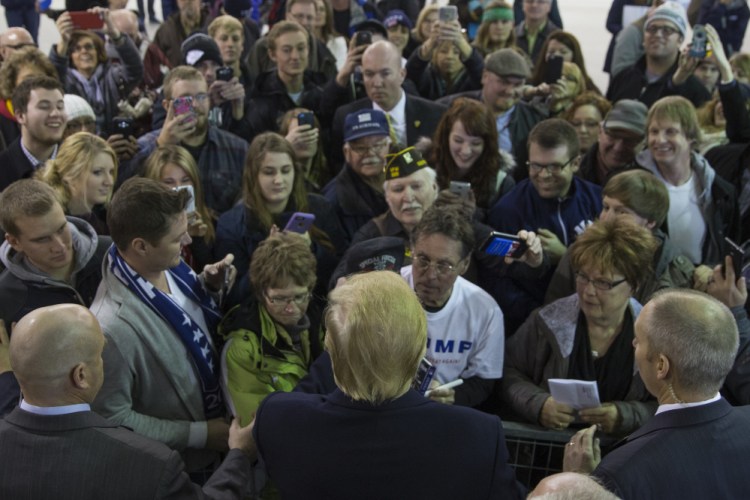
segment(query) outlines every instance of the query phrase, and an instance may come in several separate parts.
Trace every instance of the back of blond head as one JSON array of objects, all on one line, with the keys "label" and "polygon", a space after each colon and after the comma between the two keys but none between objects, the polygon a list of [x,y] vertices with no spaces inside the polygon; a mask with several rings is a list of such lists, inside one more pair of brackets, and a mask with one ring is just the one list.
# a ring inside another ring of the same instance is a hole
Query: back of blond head
[{"label": "back of blond head", "polygon": [[426,316],[417,297],[402,277],[390,271],[377,271],[354,276],[329,293],[329,307],[326,313],[326,325],[327,329],[326,346],[331,356],[336,383],[341,390],[353,399],[365,401],[377,405],[400,396],[408,390],[426,348],[427,328]]}]

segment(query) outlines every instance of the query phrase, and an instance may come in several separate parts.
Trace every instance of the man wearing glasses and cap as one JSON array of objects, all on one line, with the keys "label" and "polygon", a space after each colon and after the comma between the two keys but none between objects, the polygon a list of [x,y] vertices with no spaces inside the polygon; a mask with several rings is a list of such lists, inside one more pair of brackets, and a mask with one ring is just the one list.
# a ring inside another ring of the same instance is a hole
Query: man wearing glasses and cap
[{"label": "man wearing glasses and cap", "polygon": [[624,99],[617,102],[599,125],[598,139],[583,156],[579,168],[578,175],[588,181],[603,187],[611,176],[629,167],[633,162],[639,146],[644,140],[646,129],[646,117],[648,110],[644,104],[636,100]]}]

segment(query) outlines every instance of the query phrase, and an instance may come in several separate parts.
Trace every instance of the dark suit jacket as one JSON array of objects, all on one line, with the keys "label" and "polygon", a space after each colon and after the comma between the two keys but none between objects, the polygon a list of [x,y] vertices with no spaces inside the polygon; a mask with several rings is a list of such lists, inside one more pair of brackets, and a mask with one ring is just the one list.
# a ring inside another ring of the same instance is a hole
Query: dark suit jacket
[{"label": "dark suit jacket", "polygon": [[[408,145],[413,145],[421,137],[427,137],[431,139],[443,114],[447,108],[443,105],[418,97],[406,93],[405,113]],[[334,116],[331,134],[331,145],[330,152],[331,164],[337,172],[342,168],[344,161],[342,148],[344,144],[344,122],[347,115],[362,109],[372,108],[372,101],[367,97],[338,108]]]},{"label": "dark suit jacket", "polygon": [[222,465],[201,490],[199,486],[192,483],[184,471],[179,453],[158,442],[151,440],[110,422],[94,412],[84,412],[55,416],[40,416],[17,408],[0,422],[0,447],[3,465],[0,469],[0,498],[17,500],[50,498],[78,500],[89,499],[125,500],[144,499],[189,498],[240,499],[247,480],[250,461],[240,450],[232,450]]},{"label": "dark suit jacket", "polygon": [[468,409],[435,403],[412,391],[393,401],[377,406],[353,401],[338,389],[327,395],[292,393],[273,393],[262,402],[257,412],[254,433],[256,443],[272,480],[278,487],[283,499],[381,499],[385,498],[424,499],[505,499],[520,498],[522,493],[508,464],[508,455],[501,422],[498,417]]},{"label": "dark suit jacket", "polygon": [[682,500],[715,498],[730,499],[747,498],[750,491],[750,475],[748,471],[748,460],[750,456],[750,407],[732,407],[725,399],[707,405],[665,412],[656,415],[639,429],[629,436],[624,444],[607,455],[593,473],[612,491],[624,499],[673,498]]},{"label": "dark suit jacket", "polygon": [[20,144],[21,137],[17,137],[19,138],[10,144],[7,149],[0,154],[0,191],[4,190],[8,186],[19,179],[31,177],[34,171],[33,166],[22,150]]}]

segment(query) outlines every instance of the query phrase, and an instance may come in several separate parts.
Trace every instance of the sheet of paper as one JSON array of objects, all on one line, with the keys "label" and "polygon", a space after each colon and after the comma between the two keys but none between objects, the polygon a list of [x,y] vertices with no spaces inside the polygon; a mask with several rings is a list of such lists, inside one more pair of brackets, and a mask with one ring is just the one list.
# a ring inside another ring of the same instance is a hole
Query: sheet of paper
[{"label": "sheet of paper", "polygon": [[587,381],[571,379],[548,379],[551,394],[555,401],[565,404],[577,410],[600,406],[598,388],[595,381]]}]

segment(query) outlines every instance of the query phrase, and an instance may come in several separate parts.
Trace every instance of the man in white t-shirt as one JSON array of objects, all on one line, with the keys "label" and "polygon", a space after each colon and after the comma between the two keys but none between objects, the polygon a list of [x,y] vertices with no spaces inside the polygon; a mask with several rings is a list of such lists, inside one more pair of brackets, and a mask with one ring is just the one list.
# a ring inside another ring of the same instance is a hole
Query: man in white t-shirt
[{"label": "man in white t-shirt", "polygon": [[718,175],[703,156],[693,151],[695,144],[699,142],[701,133],[694,107],[686,98],[678,96],[668,96],[659,100],[650,108],[647,118],[647,140],[648,148],[637,155],[636,162],[653,173],[666,184],[670,198],[670,206],[667,219],[667,227],[671,242],[696,264],[714,265],[722,262],[727,252],[725,236],[738,241],[739,231],[739,215],[734,187]]},{"label": "man in white t-shirt", "polygon": [[[401,274],[415,291],[425,310],[428,322],[427,357],[436,367],[434,386],[462,378],[463,384],[453,389],[434,391],[429,395],[432,399],[443,403],[476,406],[483,402],[490,394],[496,381],[502,377],[505,338],[502,312],[490,295],[460,276],[468,267],[474,243],[474,233],[470,222],[459,213],[448,207],[434,207],[426,212],[411,234],[412,265],[401,269]],[[542,258],[541,243],[534,233],[521,231],[518,236],[526,241],[529,249],[521,260],[539,263]]]}]

